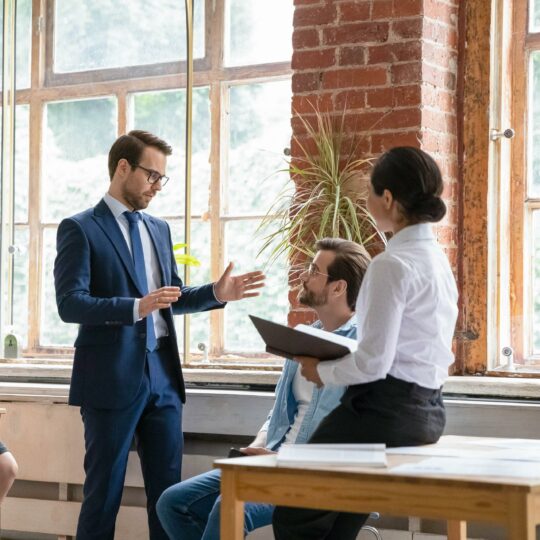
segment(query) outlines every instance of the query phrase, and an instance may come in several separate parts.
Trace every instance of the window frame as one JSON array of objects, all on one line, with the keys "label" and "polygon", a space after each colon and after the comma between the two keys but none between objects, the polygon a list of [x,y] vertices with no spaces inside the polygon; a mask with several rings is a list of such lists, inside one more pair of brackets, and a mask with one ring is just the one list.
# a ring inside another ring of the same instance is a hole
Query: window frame
[{"label": "window frame", "polygon": [[[510,250],[509,281],[508,321],[506,334],[502,334],[502,347],[508,345],[512,347],[517,371],[523,374],[538,372],[540,365],[540,355],[534,355],[532,347],[533,332],[532,297],[532,276],[531,229],[533,210],[540,208],[540,198],[528,198],[528,175],[527,162],[530,146],[528,137],[529,123],[529,113],[528,102],[530,95],[530,56],[535,51],[540,51],[540,32],[529,32],[530,1],[514,0],[512,4],[511,40],[509,44],[512,73],[507,91],[508,97],[509,125],[515,127],[515,132],[508,158],[510,179],[508,216],[519,216],[508,224],[508,238]],[[504,370],[502,361],[497,368]]]},{"label": "window frame", "polygon": [[[462,7],[462,29],[464,36],[461,47],[462,107],[460,111],[459,144],[465,151],[459,156],[462,175],[461,201],[462,213],[460,236],[460,277],[461,305],[459,325],[456,335],[457,373],[506,377],[540,377],[537,363],[529,361],[526,354],[526,329],[524,322],[526,268],[524,195],[526,187],[525,143],[527,139],[526,97],[527,93],[527,51],[532,42],[527,40],[528,1],[491,2],[487,5],[480,0],[472,0]],[[510,127],[515,128],[515,137],[510,140],[503,138],[491,139],[491,135]],[[512,346],[514,366],[509,367],[507,358],[502,353],[503,347]],[[540,33],[532,41],[540,49]]]},{"label": "window frame", "polygon": [[[29,232],[28,259],[29,271],[28,294],[28,345],[22,357],[43,357],[72,358],[73,348],[44,346],[39,343],[43,260],[43,231],[59,224],[41,222],[42,138],[45,106],[48,102],[112,96],[116,98],[118,115],[117,122],[118,135],[127,132],[129,94],[146,91],[186,89],[186,62],[178,62],[60,74],[53,73],[54,15],[54,0],[32,0],[32,34],[30,68],[30,88],[16,91],[16,103],[29,105],[29,192],[27,224],[18,223],[14,226],[27,225]],[[223,66],[225,1],[205,0],[205,57],[195,61],[193,86],[208,86],[211,106],[210,187],[212,202],[210,215],[211,255],[210,279],[215,282],[224,268],[224,249],[222,233],[225,221],[248,218],[244,216],[224,215],[221,206],[221,180],[227,175],[226,164],[226,100],[228,88],[234,84],[251,83],[290,79],[292,72],[290,61],[256,65],[227,67]],[[261,369],[261,365],[272,369],[273,364],[267,354],[224,355],[223,309],[210,312],[211,340],[209,351],[210,363],[201,362],[202,355],[193,355],[184,365],[193,367]]]}]

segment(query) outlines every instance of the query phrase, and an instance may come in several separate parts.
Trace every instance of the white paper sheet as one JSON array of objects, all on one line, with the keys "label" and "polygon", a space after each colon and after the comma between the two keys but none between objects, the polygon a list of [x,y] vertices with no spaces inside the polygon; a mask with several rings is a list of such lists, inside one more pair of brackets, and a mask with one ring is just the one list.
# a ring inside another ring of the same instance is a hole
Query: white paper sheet
[{"label": "white paper sheet", "polygon": [[501,448],[512,449],[536,449],[540,454],[540,440],[532,439],[522,439],[508,438],[492,439],[486,438],[485,441],[480,439],[475,441],[468,440],[463,442],[463,445],[472,446],[477,446]]},{"label": "white paper sheet", "polygon": [[465,459],[446,457],[433,457],[414,463],[403,464],[390,469],[390,473],[413,475],[441,475],[485,477],[507,477],[529,479],[540,479],[540,463],[523,462],[510,460],[470,459]]},{"label": "white paper sheet", "polygon": [[440,457],[451,457],[472,459],[477,458],[502,460],[540,462],[540,441],[535,440],[517,439],[491,439],[484,440],[478,439],[474,441],[463,441],[458,444],[454,442],[447,442],[443,440],[436,444],[423,446],[390,448],[385,452],[389,455],[410,455]]}]

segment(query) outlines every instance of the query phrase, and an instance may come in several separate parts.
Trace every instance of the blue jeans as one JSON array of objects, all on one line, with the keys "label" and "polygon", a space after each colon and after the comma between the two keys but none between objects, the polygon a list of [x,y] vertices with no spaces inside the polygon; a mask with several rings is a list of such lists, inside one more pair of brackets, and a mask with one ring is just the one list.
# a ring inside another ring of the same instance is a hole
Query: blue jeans
[{"label": "blue jeans", "polygon": [[[220,507],[221,501],[220,490],[221,472],[218,468],[173,485],[163,492],[157,503],[157,511],[160,522],[171,540],[220,540]],[[247,502],[245,506],[244,517],[245,515],[244,527],[245,535],[258,528],[271,524],[274,505]]]}]

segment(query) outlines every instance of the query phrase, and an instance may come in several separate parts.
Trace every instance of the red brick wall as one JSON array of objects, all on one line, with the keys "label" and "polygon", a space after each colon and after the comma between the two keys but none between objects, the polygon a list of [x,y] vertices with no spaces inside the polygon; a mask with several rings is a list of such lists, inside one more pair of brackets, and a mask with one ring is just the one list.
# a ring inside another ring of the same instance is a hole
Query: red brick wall
[{"label": "red brick wall", "polygon": [[[347,126],[363,139],[360,149],[364,156],[377,156],[387,149],[399,145],[419,146],[436,158],[444,174],[446,185],[444,196],[449,213],[437,228],[438,240],[445,248],[457,274],[458,175],[457,152],[457,113],[456,108],[458,37],[458,0],[295,0],[292,68],[293,114],[309,115],[313,111],[312,104],[323,110],[334,111],[339,115],[345,110]],[[293,303],[289,319],[290,324],[312,320],[312,314]],[[303,135],[301,123],[293,119],[293,135],[301,139]],[[298,157],[293,143],[291,157]]]}]

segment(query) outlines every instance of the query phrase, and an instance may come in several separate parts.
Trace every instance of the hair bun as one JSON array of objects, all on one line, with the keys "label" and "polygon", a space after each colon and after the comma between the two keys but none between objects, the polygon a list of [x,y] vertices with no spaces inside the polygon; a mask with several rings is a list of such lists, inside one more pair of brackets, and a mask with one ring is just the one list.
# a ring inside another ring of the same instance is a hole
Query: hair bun
[{"label": "hair bun", "polygon": [[415,200],[413,207],[407,210],[416,217],[420,221],[438,222],[446,215],[446,205],[440,197],[429,194],[423,194]]}]

